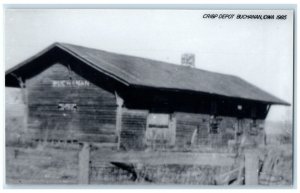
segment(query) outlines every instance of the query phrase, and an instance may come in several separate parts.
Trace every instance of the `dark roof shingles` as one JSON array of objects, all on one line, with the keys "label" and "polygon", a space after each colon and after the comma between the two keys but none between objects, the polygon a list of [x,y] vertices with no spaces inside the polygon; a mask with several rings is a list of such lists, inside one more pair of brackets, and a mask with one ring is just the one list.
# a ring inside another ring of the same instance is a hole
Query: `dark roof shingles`
[{"label": "dark roof shingles", "polygon": [[137,57],[113,53],[105,51],[68,44],[63,43],[59,43],[59,45],[92,63],[98,67],[115,75],[132,85],[171,89],[186,90],[206,93],[251,100],[261,101],[276,104],[283,104],[288,105],[288,103],[272,95],[236,76],[229,75],[207,71],[195,68],[186,67],[178,65]]},{"label": "dark roof shingles", "polygon": [[64,43],[55,43],[29,59],[14,67],[6,71],[6,75],[10,74],[43,55],[54,47],[57,47],[71,54],[87,63],[97,69],[111,76],[130,85],[150,87],[165,89],[169,89],[184,90],[205,93],[250,100],[260,101],[272,104],[279,104],[288,105],[290,104],[272,95],[236,76],[229,75],[202,70],[168,63],[144,58],[113,53],[96,49]]}]

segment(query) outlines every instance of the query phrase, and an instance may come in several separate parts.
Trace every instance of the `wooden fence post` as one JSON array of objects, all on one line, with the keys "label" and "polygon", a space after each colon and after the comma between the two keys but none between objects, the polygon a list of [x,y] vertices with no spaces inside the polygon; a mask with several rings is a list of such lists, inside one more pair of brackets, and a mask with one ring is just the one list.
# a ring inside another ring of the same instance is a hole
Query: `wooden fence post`
[{"label": "wooden fence post", "polygon": [[79,165],[78,170],[79,168],[78,177],[78,183],[81,184],[89,184],[89,173],[90,168],[89,164],[90,160],[90,144],[88,143],[84,143],[82,148],[80,152],[79,153]]},{"label": "wooden fence post", "polygon": [[245,152],[245,184],[248,185],[258,185],[258,177],[259,161],[258,154],[254,151],[250,151],[252,152]]},{"label": "wooden fence post", "polygon": [[118,107],[117,105],[116,121],[116,129],[118,140],[117,147],[118,151],[120,148],[121,140],[121,136],[122,120],[122,109],[124,102],[124,100],[116,93],[118,92],[115,92],[116,100]]}]

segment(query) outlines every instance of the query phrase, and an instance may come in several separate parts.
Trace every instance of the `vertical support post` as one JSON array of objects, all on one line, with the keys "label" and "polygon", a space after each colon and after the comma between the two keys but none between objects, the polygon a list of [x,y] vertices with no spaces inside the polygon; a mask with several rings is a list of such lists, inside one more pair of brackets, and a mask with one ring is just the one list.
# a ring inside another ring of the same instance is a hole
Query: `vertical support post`
[{"label": "vertical support post", "polygon": [[192,135],[191,140],[191,144],[193,147],[196,143],[197,131],[198,133],[199,125],[198,128],[195,129]]},{"label": "vertical support post", "polygon": [[118,140],[117,144],[117,148],[119,151],[120,147],[121,139],[121,135],[122,119],[122,110],[124,101],[117,93],[116,91],[115,93],[117,105],[116,122],[116,131]]},{"label": "vertical support post", "polygon": [[174,114],[172,114],[170,118],[170,125],[169,123],[170,130],[171,140],[170,144],[173,146],[175,145],[176,139],[176,115]]},{"label": "vertical support post", "polygon": [[[16,78],[20,87],[22,95],[22,97],[24,105],[24,113],[23,124],[23,128],[22,135],[26,133],[28,121],[28,99],[26,85],[26,80],[23,80],[22,77],[18,76],[17,75],[12,73],[12,76]],[[21,137],[21,139],[24,143],[24,137]]]},{"label": "vertical support post", "polygon": [[90,166],[90,144],[88,143],[83,143],[83,146],[80,152],[79,153],[79,166],[78,179],[78,183],[81,184],[89,184],[89,180]]},{"label": "vertical support post", "polygon": [[244,133],[243,121],[245,121],[241,118],[238,118],[237,121],[237,129],[235,134],[236,138],[236,150],[238,155],[239,153],[239,156],[242,152],[244,147],[244,143],[243,138],[245,134]]},{"label": "vertical support post", "polygon": [[259,163],[259,159],[258,154],[254,151],[248,151],[250,152],[245,152],[245,184],[248,185],[258,185],[258,179]]},{"label": "vertical support post", "polygon": [[28,104],[28,98],[26,84],[26,80],[22,81],[21,77],[20,80],[21,78],[20,83],[22,91],[24,106],[24,120],[23,124],[24,126],[24,130],[23,130],[26,134],[28,127],[27,129],[28,125],[28,107],[29,109]]},{"label": "vertical support post", "polygon": [[15,75],[17,74],[12,73],[11,75],[15,78],[16,78],[21,89],[23,99],[23,103],[26,104],[27,104],[27,97],[25,87],[26,89],[26,80],[23,81],[22,77]]}]

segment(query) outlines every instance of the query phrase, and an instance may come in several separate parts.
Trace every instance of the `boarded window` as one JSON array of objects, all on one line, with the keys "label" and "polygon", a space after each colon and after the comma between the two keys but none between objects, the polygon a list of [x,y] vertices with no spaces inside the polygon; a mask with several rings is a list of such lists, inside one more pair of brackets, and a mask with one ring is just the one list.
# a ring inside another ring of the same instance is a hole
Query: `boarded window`
[{"label": "boarded window", "polygon": [[217,118],[214,116],[212,116],[210,120],[209,128],[209,132],[212,134],[217,134],[219,133],[219,129],[220,123],[222,119],[221,118]]},{"label": "boarded window", "polygon": [[157,145],[167,145],[174,144],[175,142],[175,124],[173,124],[174,120],[174,119],[170,114],[158,113],[150,113],[148,116],[147,121],[146,138],[146,142],[147,144],[152,146],[152,145],[156,146]]},{"label": "boarded window", "polygon": [[250,124],[250,128],[249,133],[251,135],[258,135],[259,127],[259,125],[258,125],[256,120],[254,118],[253,120]]},{"label": "boarded window", "polygon": [[148,127],[151,128],[163,128],[168,129],[169,127],[170,116],[169,114],[165,114],[151,113],[150,115],[149,113],[148,120]]}]

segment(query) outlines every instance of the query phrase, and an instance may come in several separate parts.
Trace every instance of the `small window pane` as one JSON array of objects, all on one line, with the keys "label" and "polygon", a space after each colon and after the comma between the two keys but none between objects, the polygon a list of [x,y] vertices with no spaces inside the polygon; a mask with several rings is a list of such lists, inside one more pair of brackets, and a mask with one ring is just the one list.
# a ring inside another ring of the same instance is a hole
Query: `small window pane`
[{"label": "small window pane", "polygon": [[149,114],[148,119],[148,127],[151,128],[167,128],[169,127],[169,123],[170,117],[168,114]]}]

